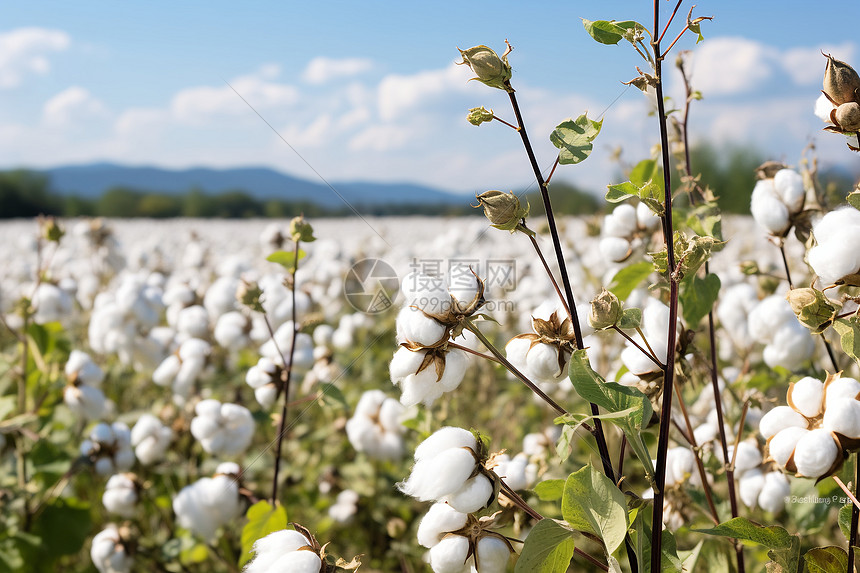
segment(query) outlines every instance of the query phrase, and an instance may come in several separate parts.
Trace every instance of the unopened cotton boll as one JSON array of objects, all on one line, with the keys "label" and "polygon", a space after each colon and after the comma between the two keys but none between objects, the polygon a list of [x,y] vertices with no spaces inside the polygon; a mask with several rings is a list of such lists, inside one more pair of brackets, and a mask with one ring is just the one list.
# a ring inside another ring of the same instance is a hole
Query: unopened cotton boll
[{"label": "unopened cotton boll", "polygon": [[133,561],[126,551],[125,541],[120,537],[118,529],[115,524],[109,524],[106,528],[94,536],[91,547],[90,554],[93,564],[100,573],[128,573],[131,569]]},{"label": "unopened cotton boll", "polygon": [[245,505],[239,494],[239,484],[237,478],[240,469],[234,464],[220,464],[216,470],[216,475],[211,478],[205,477],[182,489],[173,501],[173,509],[179,525],[208,541],[212,541],[218,528],[242,515]]},{"label": "unopened cotton boll", "polygon": [[128,474],[114,474],[107,482],[102,499],[102,503],[107,511],[129,519],[134,515],[136,506],[138,499],[138,489],[132,476]]},{"label": "unopened cotton boll", "polygon": [[143,414],[138,420],[130,434],[130,441],[135,450],[135,454],[140,463],[147,466],[163,459],[166,451],[173,438],[173,430],[169,427],[162,424],[159,419],[150,414]]},{"label": "unopened cotton boll", "polygon": [[250,411],[238,404],[222,403],[213,399],[207,399],[198,403],[195,408],[196,416],[191,423],[191,433],[199,441],[204,450],[212,454],[222,456],[238,456],[245,452],[252,440],[254,429],[254,421]]}]

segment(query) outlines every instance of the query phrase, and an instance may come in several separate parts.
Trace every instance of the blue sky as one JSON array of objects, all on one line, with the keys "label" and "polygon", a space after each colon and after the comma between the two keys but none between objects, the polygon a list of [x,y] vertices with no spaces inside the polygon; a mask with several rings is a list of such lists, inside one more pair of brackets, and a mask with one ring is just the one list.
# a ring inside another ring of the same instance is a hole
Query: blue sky
[{"label": "blue sky", "polygon": [[[512,118],[505,94],[470,81],[466,67],[454,67],[457,49],[483,43],[502,51],[505,37],[515,46],[511,61],[523,112],[542,164],[549,166],[555,153],[547,138],[554,124],[588,110],[593,117],[608,108],[604,129],[588,162],[559,172],[559,176],[598,191],[613,178],[612,150],[621,145],[627,162],[644,157],[657,139],[646,96],[619,83],[632,78],[641,61],[628,46],[602,46],[589,39],[579,19],[633,19],[651,25],[651,4],[643,1],[581,2],[498,2],[467,5],[457,2],[169,2],[157,0],[144,3],[88,2],[4,3],[0,33],[0,166],[50,166],[106,160],[129,164],[173,167],[266,165],[308,179],[316,176],[225,84],[226,79],[328,180],[412,181],[454,191],[473,192],[489,188],[520,189],[530,184],[529,168],[515,133],[496,123],[475,128],[464,121],[468,108],[484,105],[505,118]],[[675,48],[694,49],[694,83],[706,98],[694,105],[691,128],[695,139],[754,145],[769,157],[796,164],[804,147],[814,137],[823,164],[857,165],[857,157],[846,150],[841,137],[820,132],[821,122],[811,114],[824,66],[821,48],[856,65],[860,50],[849,26],[833,25],[860,14],[852,2],[826,2],[827,9],[810,10],[805,2],[699,1],[695,14],[716,17],[703,25],[706,41],[695,47],[690,37]],[[677,94],[680,86],[669,77],[669,92]],[[674,4],[662,1],[666,15]],[[685,1],[679,23],[691,5]]]}]

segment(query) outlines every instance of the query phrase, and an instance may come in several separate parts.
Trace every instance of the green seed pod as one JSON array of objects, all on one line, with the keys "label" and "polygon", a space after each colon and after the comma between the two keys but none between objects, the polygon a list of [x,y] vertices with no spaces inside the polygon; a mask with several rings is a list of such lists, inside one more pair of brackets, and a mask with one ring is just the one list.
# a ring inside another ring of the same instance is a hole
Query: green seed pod
[{"label": "green seed pod", "polygon": [[812,288],[797,288],[791,290],[787,293],[786,298],[790,304],[800,323],[807,328],[814,334],[818,334],[826,330],[832,323],[838,308],[825,296],[823,292]]},{"label": "green seed pod", "polygon": [[475,79],[491,87],[511,91],[510,86],[505,84],[512,77],[512,71],[506,56],[500,58],[495,51],[485,45],[480,45],[464,50],[460,50],[463,61],[457,63],[468,65],[476,75]]},{"label": "green seed pod", "polygon": [[470,109],[467,119],[472,125],[478,126],[482,123],[491,121],[495,118],[492,110],[488,110],[481,106],[482,107]]},{"label": "green seed pod", "polygon": [[257,312],[265,312],[262,303],[263,293],[257,282],[249,282],[242,280],[237,288],[236,297],[241,304]]},{"label": "green seed pod", "polygon": [[514,231],[520,223],[528,214],[529,209],[528,204],[523,208],[516,195],[512,192],[506,193],[496,190],[490,190],[476,196],[480,206],[483,206],[484,213],[494,227],[503,230]]},{"label": "green seed pod", "polygon": [[616,325],[621,318],[623,311],[622,304],[616,295],[604,289],[600,294],[591,301],[591,311],[588,318],[589,324],[598,331]]}]

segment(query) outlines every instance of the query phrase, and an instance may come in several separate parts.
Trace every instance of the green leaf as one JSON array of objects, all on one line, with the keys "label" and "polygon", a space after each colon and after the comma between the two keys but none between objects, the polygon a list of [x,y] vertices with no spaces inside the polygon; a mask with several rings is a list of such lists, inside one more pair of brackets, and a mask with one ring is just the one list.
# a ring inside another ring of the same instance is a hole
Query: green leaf
[{"label": "green leaf", "polygon": [[703,278],[693,275],[681,283],[679,295],[682,306],[682,315],[689,328],[695,329],[699,323],[712,309],[719,294],[721,283],[719,277],[714,274],[708,274]]},{"label": "green leaf", "polygon": [[848,557],[847,553],[843,548],[834,546],[812,548],[804,556],[804,561],[809,573],[842,573],[848,570]]},{"label": "green leaf", "polygon": [[678,551],[678,557],[681,562],[681,567],[682,571],[696,571],[696,565],[702,550],[704,544],[704,540],[700,540],[695,547],[687,551]]},{"label": "green leaf", "polygon": [[609,203],[617,203],[638,195],[639,190],[632,182],[628,181],[626,182],[607,186],[608,188],[605,198]]},{"label": "green leaf", "polygon": [[622,301],[626,299],[635,288],[653,272],[654,266],[650,263],[646,261],[642,261],[627,266],[621,269],[613,276],[607,289],[618,297]]},{"label": "green leaf", "polygon": [[855,315],[847,319],[838,319],[833,324],[833,328],[840,336],[840,343],[844,352],[860,364],[860,323]]},{"label": "green leaf", "polygon": [[641,324],[642,318],[642,310],[637,308],[623,309],[621,318],[618,324],[618,327],[623,330],[634,329],[638,328]]},{"label": "green leaf", "polygon": [[710,529],[692,529],[697,532],[724,537],[727,537],[762,545],[769,549],[768,555],[772,561],[786,573],[793,573],[798,571],[800,560],[800,541],[798,536],[789,534],[787,530],[779,526],[764,526],[741,517],[737,517]]},{"label": "green leaf", "polygon": [[634,184],[637,188],[641,188],[655,180],[662,182],[662,172],[656,160],[652,159],[641,160],[630,172],[630,182]]},{"label": "green leaf", "polygon": [[621,40],[626,39],[633,44],[637,33],[640,34],[644,27],[640,24],[634,21],[623,21],[619,22],[611,21],[592,21],[582,18],[583,24],[586,31],[593,39],[600,43],[607,45],[617,45]]},{"label": "green leaf", "polygon": [[622,418],[606,418],[624,432],[631,448],[643,464],[649,481],[653,481],[654,471],[651,456],[643,440],[641,433],[651,419],[652,407],[647,397],[637,389],[612,382],[607,382],[590,367],[585,349],[579,349],[572,355],[569,368],[569,377],[575,389],[580,396],[611,413],[625,413]]},{"label": "green leaf", "polygon": [[344,409],[348,409],[348,404],[344,395],[340,389],[332,383],[321,384],[320,391],[320,400],[326,405],[340,407]]},{"label": "green leaf", "polygon": [[626,500],[624,495],[612,481],[589,464],[569,475],[565,484],[562,502],[562,516],[575,529],[596,534],[603,540],[608,554],[612,554],[623,542],[628,528]]},{"label": "green leaf", "polygon": [[74,498],[58,498],[46,506],[38,518],[32,532],[43,540],[48,540],[39,551],[40,557],[48,556],[53,557],[76,554],[80,551],[89,536],[92,526],[89,505]]},{"label": "green leaf", "polygon": [[838,515],[838,524],[846,540],[848,540],[850,536],[850,526],[853,503],[849,503],[840,508]]},{"label": "green leaf", "polygon": [[241,535],[241,553],[238,566],[242,566],[253,557],[252,552],[254,543],[269,534],[287,528],[287,511],[281,504],[274,507],[266,500],[262,500],[251,506],[246,513],[248,523],[243,527]]},{"label": "green leaf", "polygon": [[860,191],[853,191],[847,195],[847,201],[850,205],[856,209],[860,210]]},{"label": "green leaf", "polygon": [[556,127],[550,135],[550,140],[555,147],[559,148],[559,164],[576,164],[585,160],[590,154],[593,148],[593,141],[600,132],[603,120],[597,121],[590,120],[584,113],[575,120],[569,119],[564,121]]},{"label": "green leaf", "polygon": [[[295,273],[297,263],[294,251],[284,251],[282,250],[271,253],[265,260],[279,264],[292,273]],[[302,259],[307,255],[303,250],[299,249],[298,254],[298,260]]]},{"label": "green leaf", "polygon": [[536,493],[541,501],[556,501],[561,499],[563,494],[565,481],[564,479],[547,479],[537,484],[534,488],[535,493]]},{"label": "green leaf", "polygon": [[[632,539],[638,562],[640,573],[651,573],[651,529],[650,524],[652,517],[652,511],[640,511],[636,516],[633,525]],[[662,541],[660,573],[680,573],[682,569],[681,561],[677,553],[675,537],[667,530],[662,530]],[[683,571],[699,571],[696,569],[683,569]]]},{"label": "green leaf", "polygon": [[525,540],[520,556],[516,564],[515,573],[563,573],[567,571],[574,553],[575,545],[572,535],[572,531],[563,524],[552,519],[543,519],[534,526]]}]

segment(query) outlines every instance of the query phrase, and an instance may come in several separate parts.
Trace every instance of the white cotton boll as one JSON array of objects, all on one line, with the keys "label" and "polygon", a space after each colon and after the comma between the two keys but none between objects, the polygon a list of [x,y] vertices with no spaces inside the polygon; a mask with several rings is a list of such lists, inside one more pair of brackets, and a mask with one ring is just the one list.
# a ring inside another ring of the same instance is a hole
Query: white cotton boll
[{"label": "white cotton boll", "polygon": [[738,492],[742,502],[749,508],[755,508],[760,494],[765,482],[765,477],[760,469],[756,468],[743,473],[738,480]]},{"label": "white cotton boll", "polygon": [[357,511],[357,506],[359,499],[359,494],[352,490],[347,489],[339,493],[334,504],[328,508],[328,515],[335,521],[342,524],[347,524],[351,522]]},{"label": "white cotton boll", "polygon": [[620,237],[614,237],[610,236],[600,239],[598,246],[602,255],[613,262],[620,262],[626,259],[631,254],[631,244],[627,239]]},{"label": "white cotton boll", "polygon": [[842,435],[848,438],[855,439],[860,438],[860,401],[851,399],[835,402],[830,404],[825,411],[822,424],[822,428]]},{"label": "white cotton boll", "polygon": [[159,419],[150,414],[142,414],[131,431],[130,438],[131,445],[135,447],[135,455],[142,464],[147,465],[157,462],[164,458],[165,453],[173,438],[173,430],[169,427],[162,424]]},{"label": "white cotton boll", "polygon": [[469,546],[469,542],[467,538],[458,535],[454,535],[443,539],[429,550],[429,554],[431,567],[434,573],[469,573],[471,567],[466,561],[468,556]]},{"label": "white cotton boll", "polygon": [[170,386],[178,374],[182,364],[178,356],[174,354],[172,354],[164,359],[161,363],[155,370],[152,375],[153,382],[160,386]]},{"label": "white cotton boll", "polygon": [[728,451],[729,461],[735,458],[735,471],[739,474],[745,471],[758,467],[762,462],[762,455],[757,445],[748,441],[744,441],[738,444],[737,456],[734,455],[734,445],[728,446]]},{"label": "white cotton boll", "polygon": [[110,475],[118,469],[114,463],[113,459],[106,457],[98,458],[94,464],[94,468],[97,474],[104,476]]},{"label": "white cotton boll", "polygon": [[88,354],[79,350],[73,350],[70,354],[69,358],[63,370],[68,378],[74,378],[76,382],[82,383],[92,387],[96,387],[100,386],[104,379],[105,375],[102,369],[94,362]]},{"label": "white cotton boll", "polygon": [[526,357],[526,375],[535,382],[545,382],[549,383],[563,381],[567,376],[567,360],[562,361],[562,365],[559,365],[559,350],[556,346],[547,344],[539,343],[529,350]]},{"label": "white cotton boll", "polygon": [[100,573],[127,573],[131,568],[133,561],[131,557],[127,555],[116,525],[110,523],[105,529],[95,535],[92,541],[90,553],[93,564]]},{"label": "white cotton boll", "polygon": [[667,456],[665,482],[667,486],[685,482],[689,479],[692,484],[700,483],[700,478],[697,472],[694,474],[695,465],[696,467],[695,455],[692,451],[685,447],[680,446],[668,449]]},{"label": "white cotton boll", "polygon": [[102,503],[107,511],[129,519],[134,515],[136,506],[138,499],[137,489],[134,481],[124,474],[115,474],[109,479],[105,487],[105,491],[102,498]]},{"label": "white cotton boll", "polygon": [[755,287],[747,283],[740,283],[723,290],[716,311],[717,316],[721,325],[728,333],[734,343],[740,348],[745,350],[756,342],[750,332],[748,321],[749,314],[759,303]]},{"label": "white cotton boll", "polygon": [[471,513],[476,512],[488,506],[492,500],[493,492],[493,484],[484,474],[478,474],[465,481],[462,487],[441,499],[458,511],[465,513]]},{"label": "white cotton boll", "polygon": [[252,415],[247,409],[240,405],[227,403],[223,404],[212,398],[198,403],[195,409],[197,416],[192,420],[190,429],[192,434],[201,444],[205,451],[216,455],[235,456],[242,454],[249,446],[253,436],[254,424]]},{"label": "white cotton boll", "polygon": [[771,458],[781,467],[785,467],[792,455],[796,453],[796,447],[799,441],[810,432],[808,429],[792,426],[784,429],[780,431],[769,440],[768,447]]},{"label": "white cotton boll", "polygon": [[630,346],[622,350],[621,357],[622,362],[633,375],[638,376],[642,376],[658,370],[658,366],[647,356],[643,352],[637,348]]},{"label": "white cotton boll", "polygon": [[505,541],[495,536],[484,536],[477,542],[476,559],[477,570],[481,573],[505,573],[511,554],[510,549]]},{"label": "white cotton boll", "polygon": [[[302,550],[290,552],[283,555],[278,558],[267,571],[267,573],[278,572],[301,573],[319,573],[322,565],[319,557],[315,552]],[[253,570],[248,568],[245,573],[252,573],[258,570]]]},{"label": "white cotton boll", "polygon": [[750,210],[754,220],[771,234],[780,236],[789,228],[789,210],[777,194],[772,178],[757,181],[752,194]]},{"label": "white cotton boll", "polygon": [[636,208],[626,202],[614,208],[611,214],[605,216],[602,229],[604,236],[615,237],[627,237],[636,230],[638,222],[637,212]]},{"label": "white cotton boll", "polygon": [[476,297],[480,289],[479,279],[472,273],[470,269],[461,266],[451,270],[448,277],[448,288],[449,294],[455,298],[460,304],[461,308],[468,306]]},{"label": "white cotton boll", "polygon": [[822,93],[816,100],[814,106],[814,114],[827,124],[831,122],[830,114],[836,108],[831,101]]},{"label": "white cotton boll", "polygon": [[185,361],[197,358],[202,359],[208,356],[211,352],[211,345],[204,340],[197,338],[189,338],[182,343],[179,348],[179,356],[181,360]]},{"label": "white cotton boll", "polygon": [[705,444],[716,439],[719,431],[716,425],[709,423],[703,423],[694,429],[693,433],[697,444]]},{"label": "white cotton boll", "polygon": [[246,383],[251,387],[255,389],[267,384],[271,384],[274,376],[278,368],[273,361],[265,357],[261,357],[256,365],[251,367],[246,374]]},{"label": "white cotton boll", "polygon": [[398,314],[396,321],[397,341],[402,342],[410,341],[423,346],[431,346],[440,341],[446,332],[446,328],[443,324],[436,320],[427,316],[421,311],[406,305]]},{"label": "white cotton boll", "polygon": [[506,359],[516,368],[521,371],[527,369],[526,363],[527,359],[527,354],[531,347],[531,341],[527,338],[518,338],[514,337],[505,346]]},{"label": "white cotton boll", "polygon": [[240,279],[229,276],[222,276],[215,281],[207,290],[203,300],[203,305],[208,313],[210,319],[214,321],[223,314],[238,309],[238,302],[236,298],[236,293],[240,283]]},{"label": "white cotton boll", "polygon": [[825,410],[833,404],[847,400],[857,400],[860,395],[860,382],[855,379],[846,377],[840,377],[826,386],[825,395]]},{"label": "white cotton boll", "polygon": [[844,206],[826,214],[813,225],[813,234],[816,240],[820,244],[825,244],[841,242],[847,237],[855,236],[860,229],[860,211],[849,206]]},{"label": "white cotton boll", "polygon": [[69,294],[53,284],[47,283],[40,283],[33,295],[31,301],[32,307],[34,308],[33,321],[38,324],[44,324],[63,320],[71,313],[73,306],[73,299]]},{"label": "white cotton boll", "polygon": [[91,420],[100,419],[104,415],[106,404],[106,400],[102,391],[98,388],[85,385],[78,386],[65,386],[63,394],[64,402],[72,412],[86,420]]},{"label": "white cotton boll", "polygon": [[457,388],[462,381],[469,362],[468,355],[463,351],[455,348],[449,350],[445,355],[445,369],[442,377],[438,384],[444,392],[448,392]]},{"label": "white cotton boll", "polygon": [[[284,529],[272,533],[258,540],[254,544],[253,549],[256,554],[254,561],[258,566],[263,564],[260,562],[266,560],[272,562],[283,553],[298,551],[301,547],[310,547],[310,541],[305,538],[302,534],[294,530]],[[268,571],[268,566],[264,569],[258,569],[261,571]],[[250,573],[250,569],[245,573]]]},{"label": "white cotton boll", "polygon": [[182,361],[181,365],[173,382],[173,391],[176,396],[187,399],[190,395],[195,382],[205,367],[205,359],[194,357]]},{"label": "white cotton boll", "polygon": [[764,484],[758,498],[758,505],[766,511],[773,513],[778,513],[785,507],[786,499],[790,494],[790,484],[786,476],[779,472],[769,472],[765,475]]},{"label": "white cotton boll", "polygon": [[254,389],[255,400],[264,408],[269,409],[275,404],[277,398],[278,392],[277,388],[273,385],[270,384]]},{"label": "white cotton boll", "polygon": [[812,377],[805,377],[800,380],[790,385],[787,396],[788,401],[791,406],[800,413],[808,418],[812,418],[818,415],[821,410],[822,399],[824,391],[824,386],[822,382]]},{"label": "white cotton boll", "polygon": [[639,203],[636,208],[637,220],[638,226],[646,230],[655,230],[660,227],[661,220],[651,209],[646,203]]},{"label": "white cotton boll", "polygon": [[810,249],[808,253],[808,262],[815,272],[820,278],[823,284],[828,285],[835,283],[847,275],[854,274],[858,269],[856,250],[852,244],[844,243],[829,243],[825,245],[820,244]]},{"label": "white cotton boll", "polygon": [[332,340],[334,329],[330,324],[320,324],[314,328],[312,336],[314,343],[318,346],[330,347],[332,344]]},{"label": "white cotton boll", "polygon": [[766,364],[772,368],[778,366],[793,371],[798,369],[812,357],[815,349],[815,341],[809,331],[793,318],[791,323],[786,324],[776,332],[771,343],[764,349],[762,356]]},{"label": "white cotton boll", "polygon": [[114,442],[114,435],[110,425],[103,422],[98,424],[91,430],[90,439],[95,442],[105,444]]},{"label": "white cotton boll", "polygon": [[803,208],[805,192],[802,176],[797,172],[791,169],[781,169],[774,175],[773,184],[776,192],[780,197],[791,213],[797,213]]},{"label": "white cotton boll", "polygon": [[419,525],[417,533],[417,539],[420,545],[426,548],[431,548],[440,542],[445,534],[449,532],[458,530],[465,526],[467,519],[467,514],[458,511],[447,504],[439,502],[433,505],[422,519]]},{"label": "white cotton boll", "polygon": [[444,451],[453,448],[467,448],[477,451],[477,442],[474,435],[470,431],[457,427],[447,426],[439,429],[417,446],[414,455],[415,461],[432,458]]},{"label": "white cotton boll", "polygon": [[515,491],[520,491],[526,489],[531,485],[527,475],[528,458],[525,454],[521,453],[512,458],[506,454],[496,457],[497,466],[492,469],[509,487]]},{"label": "white cotton boll", "polygon": [[798,474],[813,478],[821,476],[833,466],[839,454],[839,449],[829,430],[821,428],[811,431],[801,437],[796,444],[795,450],[794,461]]},{"label": "white cotton boll", "polygon": [[218,320],[213,333],[215,339],[221,347],[233,350],[237,350],[248,343],[249,339],[245,332],[249,324],[248,319],[241,313],[236,311],[223,314]]},{"label": "white cotton boll", "polygon": [[450,448],[429,459],[416,462],[408,479],[400,485],[401,491],[421,501],[430,501],[437,500],[462,488],[473,472],[475,467],[475,459],[471,451],[461,448]]}]

